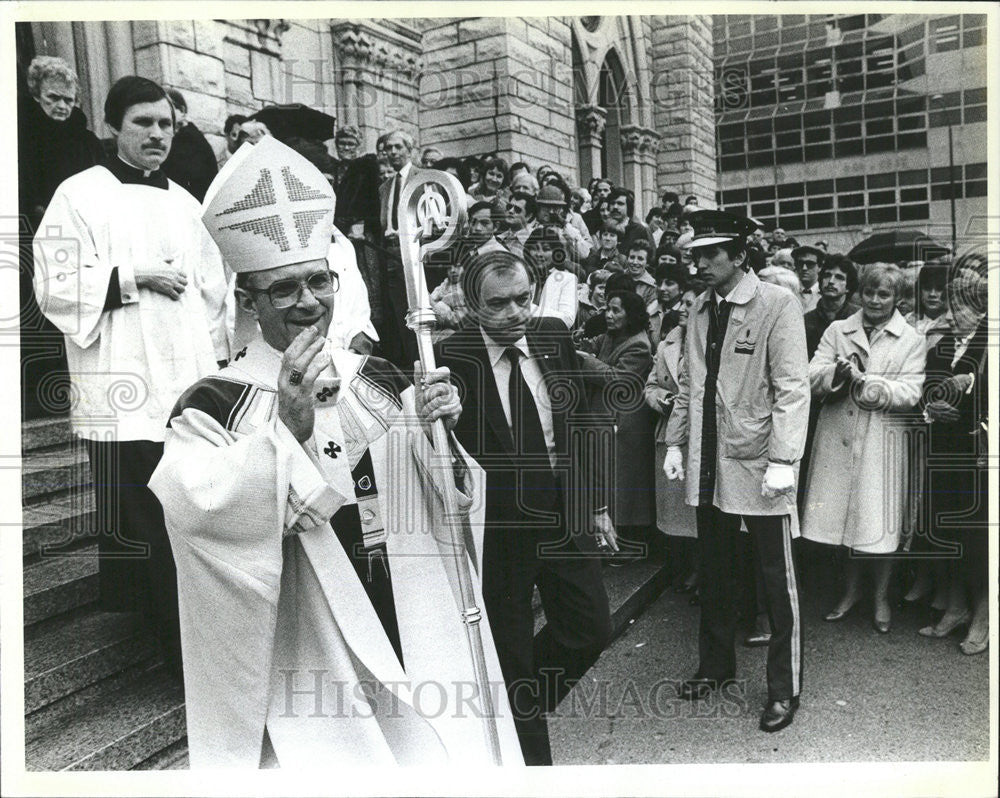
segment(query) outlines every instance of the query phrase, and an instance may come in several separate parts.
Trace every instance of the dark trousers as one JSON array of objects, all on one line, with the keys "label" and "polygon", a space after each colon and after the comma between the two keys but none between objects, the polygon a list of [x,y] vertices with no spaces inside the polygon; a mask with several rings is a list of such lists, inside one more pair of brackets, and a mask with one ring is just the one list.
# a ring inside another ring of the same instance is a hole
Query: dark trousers
[{"label": "dark trousers", "polygon": [[[522,751],[528,765],[548,765],[552,763],[545,713],[554,710],[561,699],[594,662],[610,637],[610,614],[599,559],[581,556],[571,543],[561,553],[539,549],[555,539],[552,530],[541,532],[525,528],[487,529],[484,545],[483,592],[485,605],[504,677]],[[533,589],[537,584],[548,626],[534,639]]]},{"label": "dark trousers", "polygon": [[[791,548],[791,536],[785,516],[748,516],[742,517],[752,538],[752,550],[764,595],[764,600],[772,631],[767,663],[767,684],[769,701],[788,699],[800,693],[802,639],[797,580]],[[741,516],[725,513],[713,506],[697,508],[700,579],[699,674],[703,677],[722,680],[735,677],[735,655],[736,611],[734,598],[737,578],[742,566],[739,560]]]},{"label": "dark trousers", "polygon": [[381,281],[382,316],[380,324],[376,325],[380,340],[379,344],[381,356],[395,365],[406,374],[412,374],[414,364],[418,357],[415,333],[406,326],[406,315],[408,308],[406,285],[400,251],[397,243],[385,245],[381,253],[382,258]]},{"label": "dark trousers", "polygon": [[100,442],[87,440],[86,444],[91,465],[96,501],[99,561],[100,604],[102,610],[112,612],[142,612],[163,644],[168,658],[179,656],[179,622],[176,571],[160,503],[147,485],[163,453],[163,443],[147,441]]}]

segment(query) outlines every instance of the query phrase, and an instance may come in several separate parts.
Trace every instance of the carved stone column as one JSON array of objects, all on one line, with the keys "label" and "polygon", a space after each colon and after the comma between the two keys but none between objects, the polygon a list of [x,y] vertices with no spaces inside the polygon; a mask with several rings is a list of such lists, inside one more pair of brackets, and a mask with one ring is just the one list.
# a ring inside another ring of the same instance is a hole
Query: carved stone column
[{"label": "carved stone column", "polygon": [[660,142],[660,136],[655,130],[645,129],[641,131],[640,154],[640,160],[642,165],[643,187],[642,196],[643,208],[646,210],[659,204],[659,199],[657,194],[656,173],[657,164],[656,160]]},{"label": "carved stone column", "polygon": [[601,162],[602,148],[602,137],[605,129],[607,110],[594,104],[576,107],[580,172],[580,185],[586,186],[591,179],[602,174]]},{"label": "carved stone column", "polygon": [[623,166],[623,183],[625,187],[633,191],[636,197],[636,214],[638,215],[642,209],[639,204],[643,201],[643,181],[642,164],[643,156],[640,151],[642,146],[644,129],[636,125],[627,125],[620,128],[620,136]]},{"label": "carved stone column", "polygon": [[387,129],[401,127],[416,135],[418,83],[422,65],[419,34],[401,28],[383,29],[370,22],[351,21],[334,24],[331,28],[336,65],[335,73],[342,104],[337,125],[355,125],[361,130],[364,150],[373,150],[376,137]]}]

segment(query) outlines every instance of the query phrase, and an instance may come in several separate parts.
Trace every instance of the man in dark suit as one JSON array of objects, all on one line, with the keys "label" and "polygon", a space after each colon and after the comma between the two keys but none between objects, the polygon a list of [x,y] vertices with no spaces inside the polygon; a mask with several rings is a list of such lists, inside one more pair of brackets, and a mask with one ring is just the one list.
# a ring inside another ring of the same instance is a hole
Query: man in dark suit
[{"label": "man in dark suit", "polygon": [[[461,443],[487,472],[486,523],[483,547],[483,596],[527,764],[552,764],[545,717],[599,655],[610,634],[610,620],[598,549],[617,546],[604,499],[603,475],[611,447],[612,426],[591,416],[577,356],[568,328],[556,318],[531,318],[532,287],[525,263],[508,251],[493,251],[478,255],[466,265],[462,283],[470,318],[460,330],[438,344],[437,364],[448,367],[463,396],[463,412],[454,431]],[[533,588],[537,585],[548,624],[544,632],[534,639]]]},{"label": "man in dark suit", "polygon": [[418,358],[415,335],[406,325],[405,318],[408,307],[401,257],[399,233],[401,208],[399,202],[403,186],[421,169],[410,162],[414,143],[412,137],[404,131],[396,130],[385,135],[384,144],[386,158],[396,174],[379,185],[380,222],[382,237],[382,267],[381,271],[382,319],[378,331],[383,356],[408,373]]}]

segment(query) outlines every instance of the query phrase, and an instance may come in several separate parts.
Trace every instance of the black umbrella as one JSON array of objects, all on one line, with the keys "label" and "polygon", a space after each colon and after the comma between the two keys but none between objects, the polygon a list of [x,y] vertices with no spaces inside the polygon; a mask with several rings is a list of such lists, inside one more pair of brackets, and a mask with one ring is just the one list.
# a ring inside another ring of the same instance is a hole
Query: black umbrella
[{"label": "black umbrella", "polygon": [[874,234],[857,244],[847,255],[856,263],[863,264],[879,262],[896,263],[915,261],[927,261],[947,254],[948,250],[925,233],[914,230],[894,230]]},{"label": "black umbrella", "polygon": [[334,132],[335,118],[325,113],[304,105],[296,103],[292,104],[265,106],[250,117],[266,125],[273,136],[283,142],[294,137],[310,140],[323,141],[333,138]]}]

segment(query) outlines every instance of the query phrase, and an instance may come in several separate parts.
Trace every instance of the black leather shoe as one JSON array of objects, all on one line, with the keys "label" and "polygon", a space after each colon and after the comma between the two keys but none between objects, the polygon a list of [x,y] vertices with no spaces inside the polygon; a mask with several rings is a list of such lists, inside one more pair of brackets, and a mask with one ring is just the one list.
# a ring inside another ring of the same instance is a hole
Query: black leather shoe
[{"label": "black leather shoe", "polygon": [[706,678],[696,674],[693,678],[686,680],[680,684],[679,697],[686,700],[704,700],[726,680],[721,680]]},{"label": "black leather shoe", "polygon": [[763,647],[768,646],[771,640],[771,633],[767,632],[759,632],[755,631],[745,636],[743,640],[743,647]]},{"label": "black leather shoe", "polygon": [[770,701],[761,716],[759,727],[764,732],[776,732],[786,727],[792,723],[795,713],[799,706],[799,699],[797,695],[791,699]]}]

